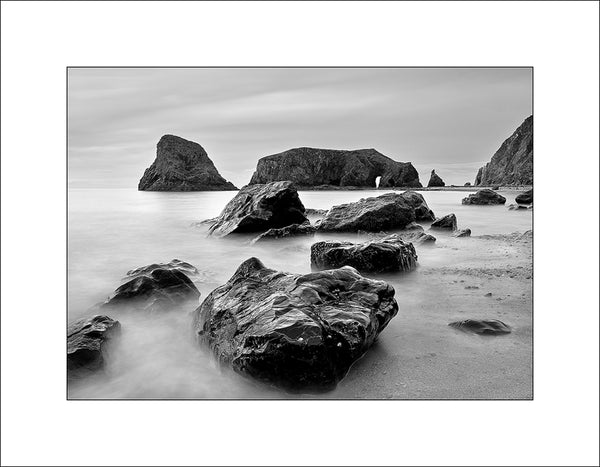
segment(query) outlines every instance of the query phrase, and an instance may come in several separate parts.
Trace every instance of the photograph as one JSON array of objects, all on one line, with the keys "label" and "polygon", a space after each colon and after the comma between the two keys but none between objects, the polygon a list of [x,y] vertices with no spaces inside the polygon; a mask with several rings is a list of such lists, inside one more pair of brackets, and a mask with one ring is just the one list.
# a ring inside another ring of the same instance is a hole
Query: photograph
[{"label": "photograph", "polygon": [[67,68],[67,220],[67,399],[280,399],[531,400],[533,396],[533,71],[532,67],[71,67]]}]

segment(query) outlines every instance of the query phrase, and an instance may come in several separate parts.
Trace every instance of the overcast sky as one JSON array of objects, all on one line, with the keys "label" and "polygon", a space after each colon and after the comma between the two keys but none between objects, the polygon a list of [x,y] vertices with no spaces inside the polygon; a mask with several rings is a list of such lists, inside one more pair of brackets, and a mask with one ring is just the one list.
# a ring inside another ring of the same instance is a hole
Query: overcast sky
[{"label": "overcast sky", "polygon": [[531,69],[70,69],[68,90],[69,186],[74,187],[136,187],[144,171],[154,160],[158,141],[163,134],[174,134],[201,144],[224,177],[240,187],[248,182],[260,157],[302,146],[336,149],[373,148],[397,161],[411,161],[418,171],[422,183],[426,186],[432,167],[449,184],[473,183],[478,168],[487,162],[503,141],[532,113]]}]

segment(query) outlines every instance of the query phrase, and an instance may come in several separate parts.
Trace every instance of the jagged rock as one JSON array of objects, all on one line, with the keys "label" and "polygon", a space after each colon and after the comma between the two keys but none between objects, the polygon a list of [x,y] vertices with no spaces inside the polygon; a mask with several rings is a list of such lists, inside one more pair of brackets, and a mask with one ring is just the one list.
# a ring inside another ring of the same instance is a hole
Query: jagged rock
[{"label": "jagged rock", "polygon": [[208,230],[211,235],[223,236],[233,233],[262,232],[274,228],[279,228],[295,224],[302,224],[307,221],[305,214],[305,209],[292,182],[288,181],[282,181],[258,185],[248,185],[242,188],[236,195],[225,207],[216,221]]},{"label": "jagged rock", "polygon": [[347,150],[335,150],[301,147],[261,158],[258,162],[256,170],[249,184],[260,184],[275,181],[290,180],[296,183],[300,188],[317,188],[322,185],[326,186],[349,187],[375,187],[376,177],[381,176],[379,187],[422,187],[418,174],[411,163],[397,162],[373,149]]},{"label": "jagged rock", "polygon": [[511,332],[510,327],[501,321],[497,320],[478,320],[469,319],[450,323],[449,326],[465,332],[486,335],[490,335],[507,334]]},{"label": "jagged rock", "polygon": [[333,389],[345,375],[353,362],[365,352],[398,311],[393,287],[385,282],[363,278],[354,268],[348,267],[301,275],[267,269],[257,258],[251,258],[242,264],[228,282],[210,293],[194,314],[194,328],[201,343],[209,346],[219,362],[229,365],[237,372],[292,391],[321,391]]},{"label": "jagged rock", "polygon": [[113,295],[101,306],[105,308],[111,308],[124,306],[147,311],[155,311],[172,309],[193,302],[197,303],[200,293],[190,279],[180,270],[163,267],[153,268],[151,272],[135,274],[134,278],[117,288]]},{"label": "jagged rock", "polygon": [[151,273],[157,269],[165,269],[173,271],[179,271],[185,274],[189,275],[193,275],[198,274],[198,269],[189,263],[182,261],[178,259],[174,259],[167,263],[156,263],[146,266],[131,270],[127,272],[127,276],[132,277],[136,277],[142,275],[146,275]]},{"label": "jagged rock", "polygon": [[377,231],[403,228],[416,220],[434,220],[434,215],[427,205],[422,195],[411,191],[400,194],[394,193],[385,194],[378,197],[364,198],[357,202],[334,206],[326,214],[318,227],[318,231],[356,231],[360,230],[371,231]]},{"label": "jagged rock", "polygon": [[477,191],[475,194],[471,194],[467,197],[462,200],[462,204],[469,205],[486,205],[503,204],[506,202],[506,198],[490,189],[484,189]]},{"label": "jagged rock", "polygon": [[325,215],[328,211],[327,209],[318,209],[306,208],[305,210],[305,214],[308,216],[321,216]]},{"label": "jagged rock", "polygon": [[436,229],[440,229],[457,230],[457,220],[455,214],[452,213],[437,219],[431,224],[431,228]]},{"label": "jagged rock", "polygon": [[482,185],[486,186],[495,185],[533,185],[533,116],[529,116],[510,137],[503,142],[501,146],[486,165],[479,169],[474,185]]},{"label": "jagged rock", "polygon": [[436,171],[432,169],[430,179],[427,186],[430,187],[443,187],[445,186],[445,182],[434,172]]},{"label": "jagged rock", "polygon": [[98,315],[91,318],[83,318],[69,324],[67,331],[67,370],[69,379],[81,377],[103,368],[105,363],[104,356],[108,342],[120,333],[120,323],[104,315]]},{"label": "jagged rock", "polygon": [[203,148],[198,144],[173,135],[164,135],[157,144],[157,152],[155,161],[144,173],[138,185],[138,190],[145,191],[205,191],[238,190],[233,184],[225,180],[219,173]]},{"label": "jagged rock", "polygon": [[389,236],[381,240],[357,244],[349,242],[323,241],[311,245],[311,264],[314,268],[321,269],[338,268],[344,266],[352,266],[360,272],[371,272],[378,273],[402,271],[409,271],[416,267],[417,255],[412,243],[405,242],[397,236]]},{"label": "jagged rock", "polygon": [[467,228],[463,229],[456,230],[453,234],[453,237],[470,237],[471,235],[471,229]]},{"label": "jagged rock", "polygon": [[527,191],[516,196],[515,201],[519,204],[523,204],[527,205],[533,203],[533,189],[531,189]]},{"label": "jagged rock", "polygon": [[308,220],[304,224],[295,224],[277,229],[270,229],[253,239],[251,243],[254,243],[265,240],[294,236],[307,235],[313,235],[316,231],[316,227],[312,226]]}]

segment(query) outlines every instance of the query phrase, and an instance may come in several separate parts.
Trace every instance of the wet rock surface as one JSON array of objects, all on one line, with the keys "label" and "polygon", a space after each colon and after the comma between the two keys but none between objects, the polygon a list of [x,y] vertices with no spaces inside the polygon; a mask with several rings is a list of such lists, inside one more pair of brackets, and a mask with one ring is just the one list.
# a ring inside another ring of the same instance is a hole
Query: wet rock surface
[{"label": "wet rock surface", "polygon": [[273,239],[283,238],[288,237],[306,235],[313,235],[316,231],[316,227],[312,225],[307,221],[302,224],[295,224],[277,229],[270,229],[256,237],[252,241],[252,243]]},{"label": "wet rock surface", "polygon": [[440,229],[451,230],[453,231],[457,229],[457,220],[455,214],[451,213],[435,220],[431,225],[431,229]]},{"label": "wet rock surface", "polygon": [[104,354],[109,341],[120,334],[120,323],[104,315],[98,315],[91,318],[85,318],[75,321],[68,326],[67,333],[67,370],[69,379],[82,377],[94,372],[98,371],[104,368],[105,359]]},{"label": "wet rock surface", "polygon": [[430,187],[445,187],[445,183],[440,176],[435,173],[435,170],[432,170],[431,174],[430,179],[427,186]]},{"label": "wet rock surface", "polygon": [[164,135],[157,144],[156,159],[144,173],[138,185],[138,190],[143,191],[207,191],[238,190],[235,186],[223,178],[219,173],[203,147],[196,143],[173,135]]},{"label": "wet rock surface", "polygon": [[453,234],[454,237],[459,237],[457,238],[464,237],[470,237],[471,235],[471,229],[467,228],[463,229],[459,229],[454,231]]},{"label": "wet rock surface", "polygon": [[360,272],[383,273],[388,272],[409,271],[417,266],[417,255],[414,247],[411,243],[403,241],[399,236],[393,235],[382,239],[365,243],[359,243],[327,241],[317,242],[311,246],[311,266],[316,269],[328,269],[349,266],[353,267]]},{"label": "wet rock surface", "polygon": [[154,270],[159,269],[164,269],[174,271],[179,271],[185,274],[190,275],[194,275],[199,273],[198,269],[194,266],[184,261],[178,259],[174,259],[167,263],[156,263],[146,266],[131,270],[127,272],[127,276],[132,277],[138,277],[136,276],[151,274]]},{"label": "wet rock surface", "polygon": [[242,264],[227,283],[211,292],[194,314],[194,327],[200,342],[208,346],[222,364],[230,365],[235,371],[263,382],[275,385],[294,392],[304,391],[308,392],[332,390],[347,372],[351,364],[371,346],[377,336],[397,313],[398,306],[394,298],[394,289],[385,282],[364,278],[353,268],[348,267],[302,275],[282,272],[266,268],[257,258],[251,258]]},{"label": "wet rock surface", "polygon": [[364,198],[356,202],[333,206],[323,218],[318,227],[318,231],[377,231],[403,228],[417,220],[434,220],[434,215],[427,205],[422,195],[409,191],[401,194],[395,193],[384,194],[378,197]]},{"label": "wet rock surface", "polygon": [[517,204],[522,205],[528,205],[533,203],[533,189],[531,189],[527,191],[516,196],[515,200]]},{"label": "wet rock surface", "polygon": [[467,319],[465,320],[449,323],[449,326],[464,332],[485,335],[499,335],[511,333],[511,328],[500,320],[487,320]]},{"label": "wet rock surface", "polygon": [[379,187],[421,187],[418,174],[411,163],[397,162],[373,149],[345,150],[336,150],[301,147],[261,158],[257,164],[257,168],[249,184],[260,184],[275,181],[291,180],[298,186],[303,188],[336,187],[375,187],[376,177],[381,176]]},{"label": "wet rock surface", "polygon": [[234,233],[263,232],[273,228],[277,229],[294,224],[303,224],[308,220],[305,215],[305,209],[299,198],[296,188],[291,181],[281,181],[266,184],[248,185],[242,188],[236,195],[225,207],[215,222],[209,229],[209,234],[217,236],[224,236]]},{"label": "wet rock surface", "polygon": [[486,186],[495,185],[533,185],[533,116],[530,116],[518,127],[512,135],[503,142],[501,146],[492,157],[490,161],[484,167],[480,168],[476,177],[475,185],[482,185]]},{"label": "wet rock surface", "polygon": [[471,194],[467,197],[462,200],[462,204],[467,205],[492,205],[505,204],[506,198],[492,190],[488,189],[482,189],[473,194]]},{"label": "wet rock surface", "polygon": [[171,269],[167,267],[152,268],[152,265],[129,272],[149,270],[150,272],[140,272],[134,275],[133,278],[115,290],[114,294],[103,304],[101,308],[127,307],[147,311],[156,311],[167,310],[182,306],[190,302],[197,303],[200,293],[186,274],[177,269]]}]

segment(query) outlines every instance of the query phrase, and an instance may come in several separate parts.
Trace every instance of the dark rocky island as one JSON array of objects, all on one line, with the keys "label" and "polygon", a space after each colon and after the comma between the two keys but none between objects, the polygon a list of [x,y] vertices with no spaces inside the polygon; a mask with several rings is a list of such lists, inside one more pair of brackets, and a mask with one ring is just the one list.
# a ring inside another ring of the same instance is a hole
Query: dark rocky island
[{"label": "dark rocky island", "polygon": [[364,278],[353,268],[347,267],[302,275],[268,269],[256,258],[250,258],[241,264],[229,281],[209,294],[194,314],[194,328],[200,342],[208,346],[221,364],[230,365],[236,372],[292,391],[323,391],[333,389],[344,376],[354,361],[364,354],[387,324],[398,313],[398,305],[394,297],[394,289],[386,282]]},{"label": "dark rocky island", "polygon": [[462,204],[469,205],[488,205],[505,204],[506,198],[492,190],[488,189],[482,189],[473,194],[473,193],[462,199]]},{"label": "dark rocky island", "polygon": [[296,189],[292,182],[286,181],[255,185],[248,185],[242,188],[236,195],[225,207],[209,229],[209,234],[217,236],[223,236],[234,233],[262,232],[272,229],[278,229],[295,224],[303,224],[308,221],[305,215],[305,208],[300,200]]},{"label": "dark rocky island", "polygon": [[395,161],[373,149],[347,150],[340,150],[320,149],[303,147],[293,149],[277,154],[264,157],[258,161],[257,168],[249,184],[260,184],[274,181],[291,180],[300,188],[333,187],[375,187],[377,177],[381,177],[379,187],[385,188],[392,187],[422,187],[417,172],[410,162],[405,163]]},{"label": "dark rocky island", "polygon": [[490,186],[493,185],[533,185],[533,116],[529,116],[510,137],[503,142],[501,146],[486,165],[479,169],[474,185]]},{"label": "dark rocky island", "polygon": [[445,183],[440,176],[435,173],[435,170],[432,170],[431,174],[430,179],[427,186],[430,187],[445,187]]},{"label": "dark rocky island", "polygon": [[157,144],[157,152],[155,161],[144,173],[138,185],[138,190],[143,191],[213,191],[238,190],[235,186],[223,178],[219,173],[204,149],[198,144],[173,135],[164,135]]}]

